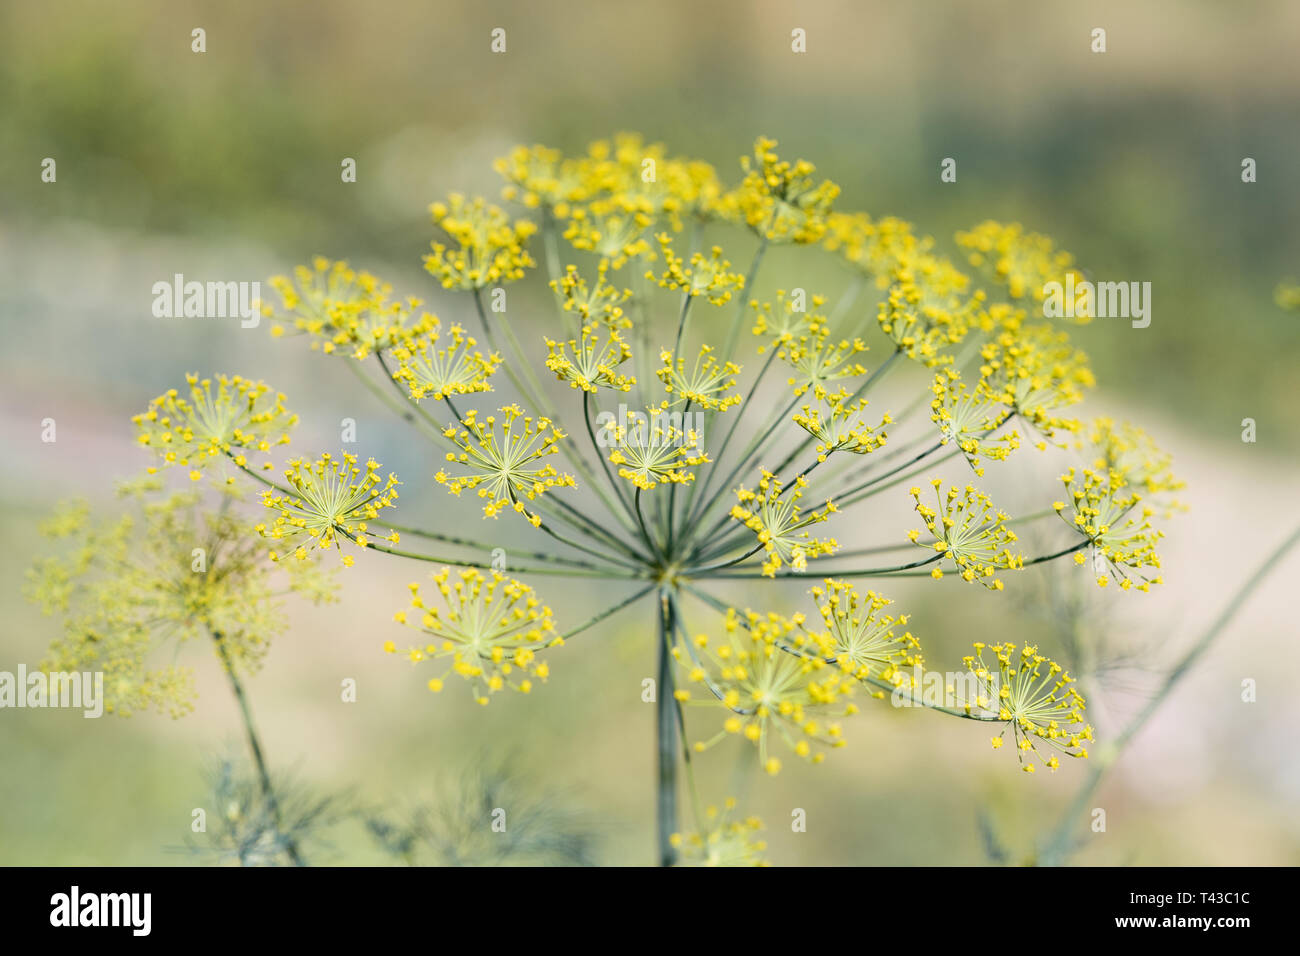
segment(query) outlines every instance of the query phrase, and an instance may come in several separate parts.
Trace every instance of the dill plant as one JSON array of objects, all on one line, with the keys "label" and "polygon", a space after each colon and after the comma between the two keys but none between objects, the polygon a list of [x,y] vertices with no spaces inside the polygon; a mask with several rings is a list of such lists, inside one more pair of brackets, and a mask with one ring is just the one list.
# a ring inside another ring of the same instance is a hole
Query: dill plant
[{"label": "dill plant", "polygon": [[[955,235],[953,257],[906,221],[840,209],[840,190],[806,161],[781,159],[772,140],[759,137],[730,184],[711,166],[625,133],[572,156],[543,146],[519,147],[497,163],[508,205],[455,193],[429,207],[436,235],[423,262],[456,315],[441,319],[372,274],[323,257],[271,281],[279,300],[261,304],[275,338],[300,337],[355,378],[437,448],[440,465],[403,479],[351,454],[272,460],[296,422],[277,393],[239,378],[192,379],[190,399],[168,391],[137,418],[141,444],[158,455],[154,466],[260,488],[267,515],[252,528],[269,560],[291,567],[331,551],[346,565],[369,552],[434,566],[394,618],[412,632],[407,646],[384,645],[417,667],[432,692],[462,682],[479,705],[504,692],[541,693],[560,646],[628,608],[651,608],[657,660],[656,802],[660,864],[761,862],[758,821],[703,807],[691,779],[692,827],[679,821],[679,773],[693,757],[733,737],[757,749],[762,769],[775,775],[790,757],[817,763],[845,743],[845,723],[864,702],[902,692],[938,713],[987,724],[994,749],[1009,741],[1024,772],[1087,757],[1094,734],[1073,677],[1030,645],[978,646],[964,664],[977,674],[976,692],[953,708],[924,701],[914,683],[924,645],[881,589],[894,577],[951,578],[999,592],[1032,564],[1072,560],[1100,586],[1144,591],[1159,583],[1158,524],[1180,484],[1146,434],[1131,426],[1073,416],[1095,379],[1064,325],[1042,318],[1042,288],[1075,268],[1049,238],[992,220]],[[437,494],[534,534],[533,551],[513,553],[509,575],[492,567],[492,542],[398,522],[401,498]],[[979,486],[987,468],[1006,468],[1048,446],[1071,450],[1078,462],[1041,501],[997,502]],[[794,245],[841,263],[848,278],[836,302],[788,274],[770,299],[755,294],[770,249]],[[722,582],[810,579],[803,600],[773,594],[764,608],[734,607],[715,592]],[[547,283],[555,314],[519,328],[500,303],[512,282]],[[600,606],[555,611],[543,601],[547,576],[605,580]],[[871,506],[887,494],[911,501],[917,524],[905,538],[869,538]],[[877,408],[880,383],[910,364],[925,382],[900,409]],[[1016,528],[1039,522],[1057,525],[1058,546],[1026,555]],[[932,470],[953,458],[966,463],[970,481],[946,485]],[[742,264],[732,249],[754,248]]]}]

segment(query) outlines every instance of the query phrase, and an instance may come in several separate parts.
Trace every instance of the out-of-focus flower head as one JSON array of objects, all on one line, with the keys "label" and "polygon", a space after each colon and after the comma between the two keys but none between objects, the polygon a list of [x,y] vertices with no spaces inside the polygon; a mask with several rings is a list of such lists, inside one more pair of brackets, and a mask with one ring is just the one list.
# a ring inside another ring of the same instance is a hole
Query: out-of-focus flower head
[{"label": "out-of-focus flower head", "polygon": [[190,394],[186,398],[175,388],[154,399],[145,411],[133,417],[139,444],[156,452],[163,466],[177,465],[190,468],[192,479],[199,480],[203,470],[225,461],[228,456],[241,466],[246,466],[248,453],[269,451],[273,445],[288,444],[290,431],[298,422],[298,416],[285,409],[285,395],[274,391],[265,383],[234,376],[218,375],[214,380],[191,373],[186,376]]},{"label": "out-of-focus flower head", "polygon": [[393,301],[391,286],[370,273],[352,269],[346,261],[334,261],[317,256],[310,267],[298,266],[291,276],[273,276],[269,282],[281,297],[282,313],[278,313],[269,303],[263,303],[262,310],[265,315],[278,317],[270,331],[276,338],[291,332],[306,335],[311,339],[311,348],[331,355],[341,348],[358,360],[392,345],[402,334],[410,317],[421,304],[415,297]]},{"label": "out-of-focus flower head", "polygon": [[41,529],[50,536],[70,543],[66,553],[38,561],[28,573],[26,592],[47,613],[63,616],[63,634],[51,644],[41,668],[48,673],[102,671],[105,710],[123,716],[150,708],[177,718],[192,710],[196,696],[192,668],[180,663],[180,645],[199,637],[220,642],[220,660],[240,673],[256,673],[271,642],[288,628],[280,597],[288,591],[318,602],[333,600],[333,584],[316,562],[292,563],[281,574],[268,566],[242,515],[204,501],[198,493],[163,494],[158,478],[133,485],[134,506],[117,518],[94,523],[84,502],[65,506]]},{"label": "out-of-focus flower head", "polygon": [[[727,710],[722,730],[712,739],[695,744],[696,751],[703,751],[731,735],[741,735],[759,748],[760,761],[769,774],[780,772],[780,760],[769,753],[771,738],[778,735],[796,755],[819,764],[824,758],[823,747],[843,747],[842,729],[833,717],[857,711],[853,704],[841,702],[851,693],[851,680],[816,653],[803,653],[794,648],[793,637],[802,634],[802,615],[787,618],[776,614],[747,613],[743,622],[733,609],[728,611],[724,624],[724,637],[715,641],[703,634],[673,649],[674,656],[687,672],[687,686],[677,692],[678,700]],[[698,697],[689,689],[690,685],[703,685],[704,690]]]},{"label": "out-of-focus flower head", "polygon": [[521,279],[527,270],[536,265],[526,248],[527,240],[536,232],[536,225],[528,220],[511,220],[504,211],[480,198],[469,199],[453,192],[445,202],[436,202],[429,206],[434,222],[448,238],[446,242],[436,240],[431,244],[432,252],[424,257],[425,268],[447,289],[472,291]]},{"label": "out-of-focus flower head", "polygon": [[840,188],[829,180],[815,181],[815,165],[805,160],[789,161],[780,159],[775,150],[777,141],[760,136],[755,143],[752,156],[741,157],[741,164],[745,174],[741,184],[721,198],[721,204],[729,219],[743,223],[767,242],[805,244],[818,242],[825,234],[833,203]]},{"label": "out-of-focus flower head", "polygon": [[762,822],[754,815],[741,820],[730,819],[736,804],[735,798],[727,798],[721,811],[715,806],[709,806],[705,812],[706,820],[702,831],[671,834],[670,843],[679,852],[676,865],[686,867],[719,867],[768,866],[763,856],[767,847],[766,842],[755,837],[762,829]]}]

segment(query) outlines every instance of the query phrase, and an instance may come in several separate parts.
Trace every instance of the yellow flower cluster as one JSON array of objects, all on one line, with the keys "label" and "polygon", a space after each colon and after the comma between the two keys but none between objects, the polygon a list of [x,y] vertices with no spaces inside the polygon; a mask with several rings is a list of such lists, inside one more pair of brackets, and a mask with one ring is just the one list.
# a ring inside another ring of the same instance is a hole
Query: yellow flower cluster
[{"label": "yellow flower cluster", "polygon": [[878,317],[880,328],[899,350],[912,359],[928,366],[952,361],[951,356],[944,354],[946,348],[962,341],[966,336],[985,297],[982,290],[970,291],[970,279],[945,259],[923,256],[910,261],[896,272],[885,299],[879,306]]},{"label": "yellow flower cluster", "polygon": [[824,248],[841,256],[852,269],[873,280],[882,289],[888,286],[895,276],[906,264],[930,255],[935,241],[930,237],[915,237],[910,223],[891,216],[875,221],[866,213],[845,213],[835,212],[828,217],[826,234],[823,241]]},{"label": "yellow flower cluster", "polygon": [[[346,261],[334,261],[317,256],[310,267],[298,266],[292,275],[271,277],[270,283],[281,297],[284,314],[272,327],[272,335],[278,337],[286,334],[285,320],[289,320],[293,331],[311,337],[312,347],[330,355],[340,348],[351,348],[350,355],[359,360],[396,342],[410,317],[420,305],[419,299],[391,300],[392,287],[368,272],[353,270]],[[262,311],[268,316],[280,315],[265,302]]]},{"label": "yellow flower cluster", "polygon": [[[487,575],[476,569],[464,569],[454,573],[445,566],[431,575],[446,608],[430,607],[421,595],[418,582],[409,585],[412,596],[410,606],[419,616],[398,610],[394,619],[428,636],[419,646],[411,646],[406,655],[411,662],[446,660],[447,668],[427,681],[430,691],[441,691],[448,676],[456,674],[470,683],[476,702],[487,705],[491,695],[507,687],[523,693],[530,693],[536,680],[545,681],[549,675],[549,665],[537,657],[540,650],[564,644],[562,638],[555,633],[552,610],[539,601],[531,587],[495,571]],[[396,645],[391,640],[384,645],[387,652],[395,653]]]},{"label": "yellow flower cluster", "polygon": [[188,374],[189,398],[183,397],[177,389],[171,389],[151,402],[146,411],[133,417],[139,444],[156,452],[164,466],[177,465],[191,468],[191,479],[199,479],[203,468],[229,456],[240,466],[246,465],[246,452],[268,452],[272,446],[289,443],[289,431],[298,423],[298,416],[286,411],[284,394],[272,391],[266,384],[236,376],[219,375],[214,379]]},{"label": "yellow flower cluster", "polygon": [[973,390],[963,382],[959,373],[949,367],[944,367],[936,374],[932,387],[931,420],[939,428],[941,444],[953,443],[959,448],[976,475],[984,476],[980,455],[995,461],[1004,461],[1019,445],[1019,434],[1014,430],[998,435],[994,434],[1011,418],[1011,410],[1003,406],[998,395],[982,376]]},{"label": "yellow flower cluster", "polygon": [[432,252],[424,258],[425,268],[447,289],[476,290],[520,279],[535,263],[525,248],[527,242],[536,230],[535,224],[528,220],[511,221],[504,211],[480,198],[468,199],[453,192],[446,202],[434,202],[430,207],[434,222],[447,236],[448,242],[433,241]]},{"label": "yellow flower cluster", "polygon": [[923,663],[919,641],[907,630],[908,616],[880,613],[893,602],[870,589],[861,595],[849,582],[827,578],[823,585],[810,589],[826,628],[825,653],[846,673],[859,680],[872,680],[897,686],[911,682],[911,676],[902,671],[902,667],[920,667]]},{"label": "yellow flower cluster", "polygon": [[[991,589],[1003,590],[1003,581],[995,576],[998,571],[1023,568],[1024,558],[1007,547],[1018,539],[1006,523],[1010,516],[994,508],[988,496],[969,485],[962,488],[950,487],[945,495],[941,491],[942,481],[936,478],[931,483],[934,488],[938,507],[933,508],[921,502],[921,489],[910,488],[916,510],[934,540],[932,544],[920,542],[921,531],[911,530],[907,534],[912,543],[933,549],[940,557],[951,559],[963,580],[976,581]],[[943,571],[938,566],[930,573],[936,578],[943,578]]]},{"label": "yellow flower cluster", "polygon": [[771,578],[782,566],[787,565],[797,572],[805,570],[809,559],[834,553],[839,544],[834,538],[821,539],[812,537],[807,528],[826,521],[836,509],[832,501],[828,500],[824,509],[805,512],[798,505],[808,481],[800,475],[788,490],[774,474],[764,469],[756,491],[750,491],[742,487],[736,490],[738,502],[730,512],[731,517],[754,532],[767,557],[762,567],[763,574]]},{"label": "yellow flower cluster", "polygon": [[828,180],[814,181],[815,165],[803,159],[792,162],[780,159],[775,150],[777,140],[759,137],[750,156],[742,157],[741,162],[745,174],[741,184],[720,198],[723,214],[729,219],[742,223],[767,242],[804,244],[817,243],[825,234],[833,203],[839,192],[839,187]]},{"label": "yellow flower cluster", "polygon": [[1067,274],[1073,273],[1077,281],[1082,279],[1081,274],[1071,268],[1074,260],[1070,253],[1057,249],[1049,237],[1034,232],[1025,232],[1020,224],[987,220],[966,231],[959,231],[954,238],[958,246],[969,251],[968,261],[987,275],[989,279],[1005,287],[1009,296],[1014,299],[1028,297],[1041,304],[1045,297],[1044,286],[1051,282],[1065,283]]},{"label": "yellow flower cluster", "polygon": [[266,564],[258,539],[250,535],[244,518],[193,493],[164,494],[161,479],[152,478],[127,489],[134,499],[129,511],[105,521],[92,524],[86,504],[65,505],[41,530],[48,536],[70,542],[66,552],[37,562],[27,575],[26,595],[49,613],[63,616],[63,634],[51,644],[41,668],[48,673],[102,671],[104,710],[122,716],[150,709],[178,718],[192,710],[196,696],[192,668],[183,664],[182,645],[197,639],[216,642],[220,662],[237,674],[256,673],[271,643],[288,628],[280,596],[292,592],[318,603],[333,600],[332,582],[315,561],[286,564],[283,579]]},{"label": "yellow flower cluster", "polygon": [[758,354],[763,354],[770,348],[778,348],[778,356],[785,360],[784,350],[804,342],[810,337],[826,338],[829,334],[826,318],[815,311],[808,311],[806,307],[810,303],[813,310],[821,309],[827,299],[821,295],[813,295],[810,300],[801,301],[783,290],[777,290],[775,303],[755,301],[749,304],[756,314],[751,333],[763,340],[757,347]]},{"label": "yellow flower cluster", "polygon": [[563,276],[549,283],[559,299],[561,309],[566,313],[576,316],[583,326],[597,320],[614,329],[630,328],[632,323],[622,306],[632,297],[631,289],[619,289],[608,282],[609,262],[603,259],[598,265],[596,282],[589,285],[574,265],[567,266]]},{"label": "yellow flower cluster", "polygon": [[[548,355],[545,365],[562,381],[567,381],[572,388],[583,390],[594,394],[602,387],[621,392],[631,391],[636,378],[618,373],[617,368],[631,357],[631,350],[615,329],[607,327],[603,329],[597,323],[583,326],[579,338],[569,340],[567,344],[547,339]],[[573,358],[569,357],[568,350],[572,350]]]},{"label": "yellow flower cluster", "polygon": [[630,226],[640,221],[660,221],[674,232],[681,231],[687,218],[702,222],[720,214],[723,190],[714,167],[700,160],[669,157],[663,144],[645,142],[637,133],[620,133],[612,139],[593,142],[583,156],[565,157],[557,150],[542,146],[518,147],[495,165],[507,183],[502,195],[555,220],[572,220],[565,229],[566,237],[578,247],[619,262],[618,269],[630,259],[653,255],[650,245],[632,237]]},{"label": "yellow flower cluster", "polygon": [[682,426],[683,416],[679,413],[671,413],[661,408],[648,408],[644,415],[633,415],[630,422],[614,422],[606,427],[608,439],[614,446],[608,456],[609,462],[617,467],[617,474],[643,491],[653,490],[659,483],[684,484],[694,480],[696,474],[688,469],[707,463],[709,459],[699,448],[700,435],[694,428]]},{"label": "yellow flower cluster", "polygon": [[653,271],[647,272],[646,278],[657,283],[662,288],[684,291],[688,297],[703,296],[716,306],[722,306],[731,300],[733,294],[744,288],[744,276],[728,271],[731,263],[722,257],[721,246],[713,246],[708,257],[698,251],[691,256],[689,264],[673,253],[671,235],[662,232],[657,238],[664,261],[664,266],[660,275],[656,276]]},{"label": "yellow flower cluster", "polygon": [[726,393],[735,386],[737,376],[742,369],[733,362],[718,362],[711,346],[703,345],[700,350],[692,367],[688,372],[685,357],[675,358],[672,351],[665,349],[660,353],[661,366],[656,372],[670,398],[663,402],[664,408],[685,404],[712,411],[722,411],[741,402],[740,395]]},{"label": "yellow flower cluster", "polygon": [[754,836],[762,829],[762,822],[753,815],[742,820],[734,820],[729,817],[736,804],[735,798],[728,798],[721,812],[715,805],[705,809],[705,829],[701,832],[675,833],[670,836],[670,843],[678,852],[677,866],[706,867],[768,866],[762,855],[766,850],[766,842]]},{"label": "yellow flower cluster", "polygon": [[1155,512],[1149,507],[1141,504],[1142,496],[1132,491],[1123,473],[1110,469],[1071,469],[1060,478],[1068,494],[1068,502],[1056,501],[1053,506],[1059,515],[1088,540],[1088,554],[1076,551],[1075,560],[1081,567],[1090,561],[1099,587],[1106,587],[1113,579],[1124,591],[1134,587],[1141,591],[1149,591],[1151,585],[1163,582],[1159,574],[1149,574],[1148,569],[1160,570],[1161,562],[1155,549],[1164,533],[1152,526],[1149,519]]},{"label": "yellow flower cluster", "polygon": [[1092,727],[1084,722],[1085,700],[1072,685],[1074,681],[1058,664],[1039,654],[1036,646],[1005,643],[987,646],[996,659],[994,664],[985,663],[984,656],[985,644],[977,642],[974,646],[977,654],[963,658],[966,667],[974,674],[977,682],[977,699],[967,703],[967,713],[989,712],[1005,723],[1004,730],[991,740],[993,748],[999,749],[1010,729],[1022,770],[1031,773],[1035,771],[1034,757],[1047,769],[1054,771],[1060,766],[1059,755],[1085,759],[1089,756],[1085,744],[1095,739]]},{"label": "yellow flower cluster", "polygon": [[398,364],[392,373],[393,379],[404,384],[410,397],[417,402],[429,396],[438,402],[449,396],[491,391],[490,378],[500,366],[501,358],[498,353],[484,354],[478,347],[478,342],[458,324],[451,324],[444,333],[438,318],[426,314],[412,332],[403,336],[390,352]]},{"label": "yellow flower cluster", "polygon": [[565,436],[548,418],[528,416],[517,404],[499,408],[500,416],[489,415],[480,420],[476,410],[470,410],[459,424],[444,429],[443,435],[460,448],[461,452],[447,452],[446,460],[469,470],[467,474],[452,475],[443,470],[437,472],[434,479],[458,497],[463,490],[476,489],[479,497],[489,500],[484,507],[485,517],[497,517],[501,511],[510,508],[525,516],[535,527],[541,524],[540,516],[527,511],[524,501],[532,501],[553,488],[576,486],[572,475],[561,474],[551,463],[539,464],[543,459],[558,453],[557,443]]},{"label": "yellow flower cluster", "polygon": [[869,454],[886,444],[887,434],[883,429],[893,421],[888,413],[884,415],[878,425],[868,425],[859,415],[869,402],[865,398],[856,402],[835,401],[823,409],[814,409],[811,405],[803,404],[801,412],[793,415],[792,420],[817,440],[816,453],[818,463],[825,462],[832,453],[840,451],[861,455]]},{"label": "yellow flower cluster", "polygon": [[703,751],[731,735],[741,735],[759,748],[760,761],[768,773],[775,774],[781,769],[780,759],[768,753],[772,735],[779,736],[796,755],[819,764],[825,757],[820,747],[843,747],[842,727],[832,717],[857,712],[852,703],[837,705],[853,688],[840,671],[814,652],[798,652],[793,641],[801,635],[801,615],[789,619],[773,613],[765,616],[749,612],[743,624],[733,610],[726,615],[724,639],[712,641],[704,634],[673,650],[677,661],[686,669],[688,682],[705,686],[704,695],[697,697],[686,687],[678,691],[678,700],[724,708],[728,713],[721,731],[712,739],[695,744],[696,751]]},{"label": "yellow flower cluster", "polygon": [[[381,477],[379,464],[371,458],[361,467],[355,454],[345,453],[340,460],[325,452],[314,462],[298,459],[290,460],[284,473],[289,489],[269,488],[263,492],[263,504],[277,514],[272,524],[258,523],[256,532],[275,543],[269,557],[277,561],[290,553],[299,560],[307,560],[310,548],[340,549],[342,564],[350,567],[354,562],[352,555],[341,553],[341,540],[348,540],[363,548],[367,546],[368,522],[378,517],[382,509],[392,507],[398,496],[396,489],[400,483],[393,473]],[[397,534],[391,531],[385,539],[396,542]]]}]

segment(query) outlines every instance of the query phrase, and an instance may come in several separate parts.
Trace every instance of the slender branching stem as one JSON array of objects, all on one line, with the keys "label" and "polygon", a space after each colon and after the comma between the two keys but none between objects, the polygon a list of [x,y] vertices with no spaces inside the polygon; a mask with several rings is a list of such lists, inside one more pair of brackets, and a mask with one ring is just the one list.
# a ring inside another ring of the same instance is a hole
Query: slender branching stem
[{"label": "slender branching stem", "polygon": [[221,632],[209,629],[209,633],[240,709],[241,717],[260,788],[278,835],[291,862],[296,866],[306,865],[295,839],[284,831],[280,807],[265,759],[247,696],[236,672],[233,661],[224,642],[224,636]]}]

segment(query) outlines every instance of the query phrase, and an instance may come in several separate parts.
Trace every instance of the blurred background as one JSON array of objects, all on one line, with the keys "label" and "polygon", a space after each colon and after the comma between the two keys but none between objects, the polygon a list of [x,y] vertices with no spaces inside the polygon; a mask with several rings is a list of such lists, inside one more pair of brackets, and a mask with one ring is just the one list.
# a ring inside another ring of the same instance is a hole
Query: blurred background
[{"label": "blurred background", "polygon": [[[956,669],[970,640],[1037,641],[1075,668],[1081,639],[1117,662],[1091,699],[1101,736],[1118,725],[1296,519],[1300,323],[1272,303],[1278,280],[1300,276],[1297,92],[1300,7],[1290,3],[829,2],[373,3],[319,0],[262,5],[175,2],[0,4],[0,432],[7,452],[0,474],[0,670],[36,665],[59,626],[21,599],[24,567],[47,550],[36,525],[58,499],[83,495],[111,514],[112,482],[142,469],[129,418],[190,370],[237,372],[271,381],[303,416],[295,449],[332,448],[340,418],[357,418],[362,448],[404,477],[403,508],[445,519],[444,494],[419,480],[431,458],[337,363],[234,322],[153,319],[151,285],[171,277],[263,279],[319,252],[375,271],[446,318],[464,318],[419,266],[432,232],[426,205],[450,190],[498,194],[491,161],[519,142],[579,149],[626,128],[713,163],[727,182],[760,132],[842,185],[838,207],[906,218],[951,252],[951,233],[991,217],[1049,234],[1098,278],[1152,282],[1154,319],[1147,330],[1103,320],[1075,332],[1101,382],[1083,413],[1121,415],[1145,427],[1173,456],[1191,511],[1168,524],[1163,587],[1147,595],[1086,587],[1086,574],[1026,571],[1005,594],[912,582],[891,589],[936,666]],[[559,651],[544,691],[478,708],[460,693],[428,694],[420,674],[380,652],[417,570],[368,559],[347,573],[341,606],[301,610],[248,688],[272,763],[321,790],[350,790],[360,802],[401,805],[442,792],[477,761],[505,754],[531,786],[582,812],[603,863],[649,863],[653,844],[653,707],[640,702],[640,680],[653,674],[653,639],[646,614],[622,615]],[[1294,555],[1274,575],[1136,741],[1094,800],[1108,811],[1108,832],[1087,836],[1076,860],[1096,864],[1300,864],[1300,766],[1293,760],[1300,647],[1290,593],[1300,562]],[[1086,773],[1073,761],[1053,776],[1021,774],[978,725],[878,704],[850,723],[849,746],[815,768],[791,759],[779,778],[758,777],[735,741],[698,761],[705,802],[732,795],[767,822],[772,861],[791,865],[1025,862]],[[182,653],[199,671],[199,707],[179,722],[149,715],[88,721],[73,711],[0,711],[0,863],[173,864],[204,794],[205,755],[241,745],[237,710],[209,653],[195,646]],[[808,287],[836,293],[848,280],[827,258],[783,253],[764,269],[769,281],[806,267]],[[387,860],[359,826],[340,826],[319,861],[369,863]],[[584,586],[556,583],[544,596],[583,620]],[[1053,461],[1032,493],[1035,510],[1055,493]],[[869,543],[896,540],[910,521],[885,520]],[[488,52],[492,28],[507,29],[507,55]],[[939,183],[942,158],[957,158],[958,182]],[[1092,28],[1107,29],[1108,53],[1090,53]],[[792,28],[807,30],[807,55],[790,53]],[[808,833],[789,832],[794,807],[808,811]],[[1241,183],[1242,158],[1258,161],[1258,183]],[[341,679],[358,681],[357,703],[339,701]],[[357,183],[340,183],[342,158],[357,160]],[[40,180],[44,157],[57,159],[57,183]],[[39,440],[44,418],[57,420],[57,443]],[[1258,681],[1258,702],[1240,702],[1245,678]],[[206,53],[190,52],[193,28],[206,30]],[[1258,442],[1240,440],[1246,417],[1257,421]]]}]

